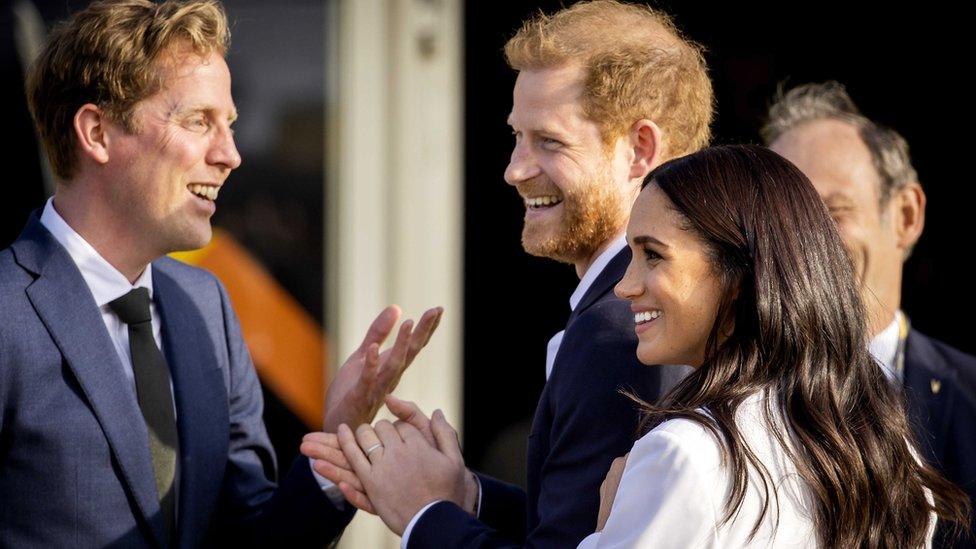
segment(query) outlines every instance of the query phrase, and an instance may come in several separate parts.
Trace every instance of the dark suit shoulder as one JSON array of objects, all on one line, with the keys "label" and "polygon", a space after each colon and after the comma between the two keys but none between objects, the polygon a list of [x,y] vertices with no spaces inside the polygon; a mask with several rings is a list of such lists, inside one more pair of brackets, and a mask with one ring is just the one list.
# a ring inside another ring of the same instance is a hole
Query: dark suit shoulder
[{"label": "dark suit shoulder", "polygon": [[964,352],[948,344],[926,335],[916,330],[912,330],[907,344],[916,348],[908,348],[908,357],[924,357],[926,364],[917,364],[922,367],[931,366],[933,358],[938,358],[940,365],[948,369],[958,382],[964,386],[970,396],[976,395],[976,356]]},{"label": "dark suit shoulder", "polygon": [[624,345],[632,346],[635,350],[637,339],[634,330],[633,316],[629,303],[623,300],[610,296],[599,300],[578,315],[567,328],[563,340],[563,346],[579,338],[587,341],[589,346]]},{"label": "dark suit shoulder", "polygon": [[633,315],[628,302],[612,296],[608,298],[602,298],[584,311],[567,327],[555,363],[553,377],[581,377],[585,380],[579,389],[588,392],[587,386],[594,383],[617,386],[631,384],[641,379],[642,384],[650,377],[655,377],[654,370],[641,364],[636,356],[637,340],[634,328]]},{"label": "dark suit shoulder", "polygon": [[25,290],[35,279],[33,275],[24,269],[17,263],[11,247],[0,251],[0,358],[2,358],[7,345],[14,338],[10,334],[22,330],[26,315],[31,314],[33,310],[28,300]]},{"label": "dark suit shoulder", "polygon": [[154,279],[159,278],[166,278],[174,282],[169,287],[176,287],[186,292],[195,303],[206,308],[216,307],[223,310],[225,315],[230,306],[226,290],[216,275],[206,269],[194,266],[169,257],[163,257],[153,262],[153,268],[154,284],[159,288],[161,284]]},{"label": "dark suit shoulder", "polygon": [[168,256],[163,256],[152,263],[154,270],[168,275],[179,280],[188,280],[203,283],[215,283],[218,279],[213,273],[203,268],[191,265]]},{"label": "dark suit shoulder", "polygon": [[34,277],[17,263],[12,248],[7,248],[0,251],[0,296],[4,296],[13,291],[19,292],[25,286],[35,279]]}]

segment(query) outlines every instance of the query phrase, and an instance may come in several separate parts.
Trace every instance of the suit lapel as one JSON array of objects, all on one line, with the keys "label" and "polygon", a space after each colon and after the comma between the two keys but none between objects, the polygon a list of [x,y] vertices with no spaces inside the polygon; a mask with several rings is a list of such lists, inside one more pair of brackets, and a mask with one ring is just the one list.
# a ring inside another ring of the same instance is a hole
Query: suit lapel
[{"label": "suit lapel", "polygon": [[27,288],[28,297],[81,387],[119,464],[124,482],[130,490],[139,510],[154,532],[158,542],[162,543],[162,527],[146,428],[133,391],[126,387],[126,375],[91,293],[80,272],[68,254],[41,224],[35,214],[31,218],[22,235],[13,246],[18,263],[39,277]]},{"label": "suit lapel", "polygon": [[624,248],[613,257],[583,296],[578,305],[571,314],[567,325],[605,294],[612,291],[614,287],[623,277],[627,267],[631,259],[631,252],[629,248]]},{"label": "suit lapel", "polygon": [[200,307],[191,296],[217,295],[215,290],[188,288],[173,278],[169,271],[156,262],[153,273],[154,301],[161,316],[164,348],[173,381],[180,441],[180,486],[178,516],[180,546],[196,544],[189,542],[206,532],[214,501],[219,490],[228,444],[228,419],[227,396],[215,349],[215,342]]},{"label": "suit lapel", "polygon": [[953,402],[953,388],[956,382],[953,373],[946,365],[942,357],[927,338],[915,330],[911,330],[906,341],[904,380],[908,406],[909,418],[923,452],[928,459],[941,464],[944,456],[948,425],[947,420],[950,415]]}]

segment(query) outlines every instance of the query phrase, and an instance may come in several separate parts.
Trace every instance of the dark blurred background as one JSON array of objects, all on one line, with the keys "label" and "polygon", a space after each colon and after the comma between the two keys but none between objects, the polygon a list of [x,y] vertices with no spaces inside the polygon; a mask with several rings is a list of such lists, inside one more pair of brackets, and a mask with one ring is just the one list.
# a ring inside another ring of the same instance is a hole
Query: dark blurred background
[{"label": "dark blurred background", "polygon": [[[928,201],[926,230],[906,268],[903,306],[916,328],[971,353],[976,352],[968,311],[976,309],[976,296],[967,266],[974,191],[964,163],[972,155],[966,133],[973,120],[964,54],[968,54],[966,17],[935,4],[896,11],[884,3],[873,8],[835,0],[815,3],[663,1],[650,3],[670,13],[687,36],[705,46],[718,101],[714,133],[718,143],[759,142],[757,129],[777,86],[833,79],[843,82],[866,115],[898,130],[907,138]],[[526,432],[542,385],[546,341],[564,325],[569,312],[568,299],[577,283],[573,268],[526,256],[519,245],[523,205],[502,178],[513,141],[506,122],[515,75],[505,64],[501,48],[523,19],[540,9],[550,12],[572,2],[540,1],[488,2],[473,0],[464,3],[465,90],[464,429],[468,464],[521,484]],[[223,193],[215,224],[232,234],[321,325],[323,321],[323,182],[328,26],[331,2],[226,0],[234,37],[228,60],[234,79],[234,96],[241,114],[236,136],[244,161]],[[13,2],[2,0],[0,10],[0,94],[7,109],[3,157],[8,168],[0,206],[0,249],[16,237],[30,210],[42,206],[45,194],[39,158],[22,91],[22,68],[15,43]],[[269,390],[267,421],[282,460],[290,460],[305,425]],[[37,11],[48,25],[86,2],[35,0]]]}]

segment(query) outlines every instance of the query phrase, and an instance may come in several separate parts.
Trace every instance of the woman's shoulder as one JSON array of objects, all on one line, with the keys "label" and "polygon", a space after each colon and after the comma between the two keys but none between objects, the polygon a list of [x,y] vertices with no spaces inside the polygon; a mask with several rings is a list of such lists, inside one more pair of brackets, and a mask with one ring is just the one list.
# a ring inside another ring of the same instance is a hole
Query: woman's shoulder
[{"label": "woman's shoulder", "polygon": [[[634,451],[642,453],[653,452],[657,454],[666,453],[678,456],[687,456],[687,461],[696,466],[703,472],[709,474],[721,474],[724,467],[724,439],[720,429],[712,421],[712,416],[706,408],[698,408],[698,418],[678,417],[669,419],[661,423],[643,436],[634,446]],[[770,454],[779,454],[772,449],[776,444],[764,412],[765,398],[755,394],[743,401],[736,413],[736,424],[744,440],[761,459],[771,457]]]},{"label": "woman's shoulder", "polygon": [[[632,453],[666,455],[674,462],[693,465],[702,472],[712,472],[718,469],[722,461],[722,449],[718,434],[699,421],[684,417],[669,419],[659,424],[641,438],[634,446]],[[708,417],[706,412],[704,418]]]}]

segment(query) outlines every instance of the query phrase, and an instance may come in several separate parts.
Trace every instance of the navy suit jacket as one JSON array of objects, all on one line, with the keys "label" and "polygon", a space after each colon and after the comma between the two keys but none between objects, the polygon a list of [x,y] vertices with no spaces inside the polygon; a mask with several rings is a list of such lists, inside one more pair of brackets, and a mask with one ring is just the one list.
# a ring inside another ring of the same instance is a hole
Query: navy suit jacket
[{"label": "navy suit jacket", "polygon": [[[908,414],[923,455],[951,481],[961,487],[969,496],[972,503],[976,503],[976,358],[911,329],[906,342],[904,379],[908,406]],[[976,523],[970,520],[974,535],[951,544],[944,539],[945,532],[940,529],[936,545],[945,547],[976,548]]]},{"label": "navy suit jacket", "polygon": [[597,278],[570,316],[551,374],[540,397],[528,442],[527,492],[484,475],[479,476],[483,490],[479,520],[452,503],[441,502],[428,509],[415,524],[409,540],[409,548],[482,547],[573,547],[595,530],[599,504],[599,488],[613,460],[629,452],[638,434],[639,411],[637,405],[620,391],[624,389],[646,400],[655,400],[677,383],[687,370],[683,367],[642,365],[636,358],[637,340],[629,302],[615,297],[612,289],[623,276],[631,256],[628,248],[616,255]]},{"label": "navy suit jacket", "polygon": [[[34,215],[13,246],[0,252],[0,547],[166,547],[144,419],[93,298],[73,260]],[[172,374],[180,443],[177,546],[266,545],[273,539],[289,545],[324,545],[340,533],[353,511],[339,511],[328,501],[312,476],[307,459],[299,459],[279,486],[275,486],[275,458],[263,424],[260,385],[225,290],[212,274],[164,257],[153,263],[154,300],[161,317],[165,354]]]}]

